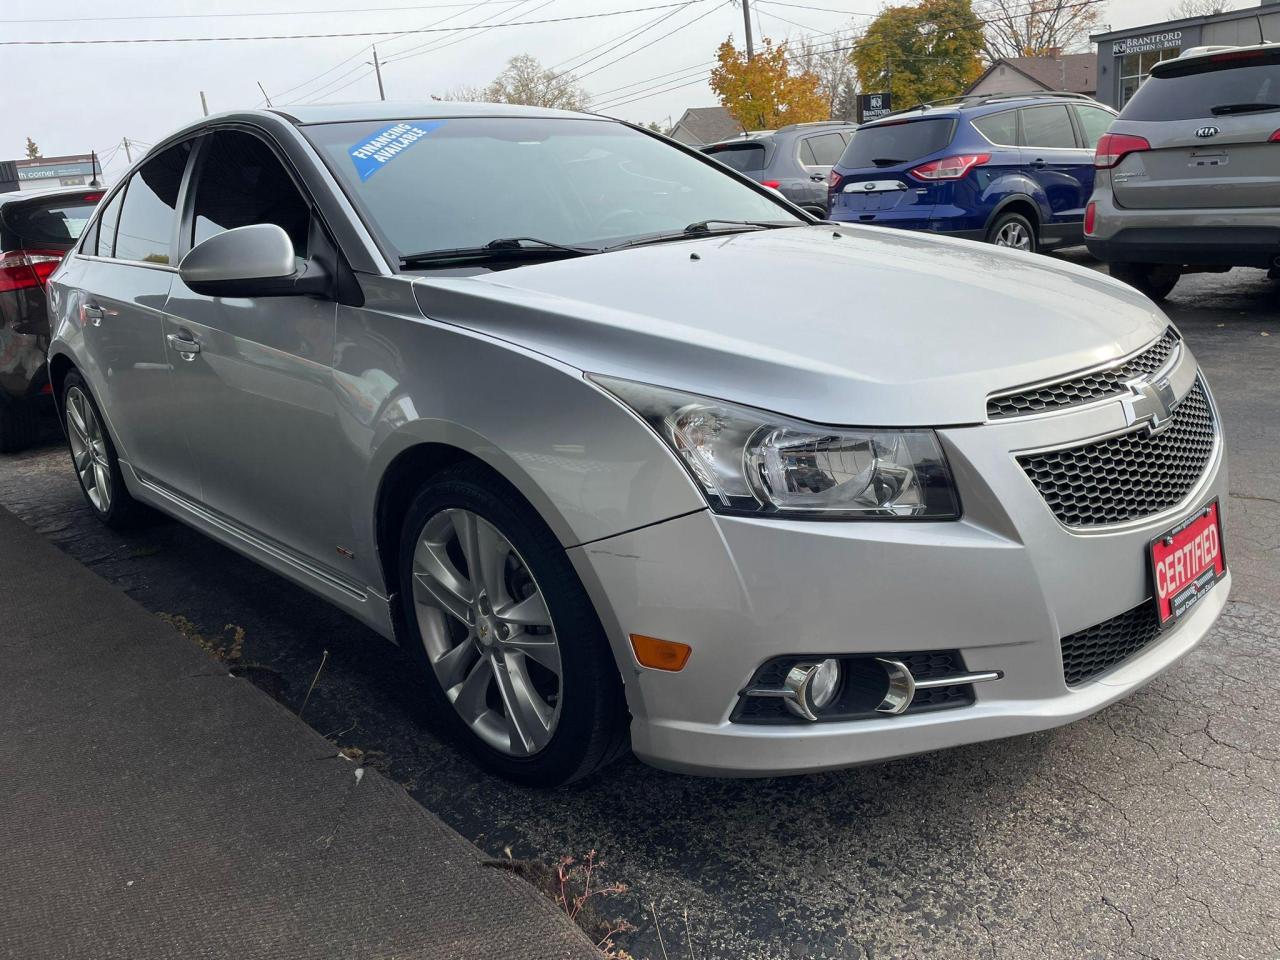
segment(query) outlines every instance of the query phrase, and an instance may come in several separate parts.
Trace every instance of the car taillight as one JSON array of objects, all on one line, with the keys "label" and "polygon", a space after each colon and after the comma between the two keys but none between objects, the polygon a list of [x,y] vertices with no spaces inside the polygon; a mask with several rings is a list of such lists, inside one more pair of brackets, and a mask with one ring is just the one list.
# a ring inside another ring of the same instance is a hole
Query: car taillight
[{"label": "car taillight", "polygon": [[987,163],[990,159],[990,154],[969,154],[949,157],[929,162],[910,170],[910,174],[918,179],[932,181],[961,179],[974,167]]},{"label": "car taillight", "polygon": [[36,287],[43,287],[51,274],[56,270],[64,255],[64,251],[56,250],[33,249],[0,252],[0,293]]},{"label": "car taillight", "polygon": [[833,168],[828,175],[827,181],[829,189],[837,189],[840,185],[842,181],[842,176]]},{"label": "car taillight", "polygon": [[1093,235],[1096,221],[1096,204],[1091,201],[1087,205],[1084,217],[1083,233],[1087,236]]},{"label": "car taillight", "polygon": [[776,180],[764,180],[766,181],[761,181],[762,185],[777,190],[780,186],[780,181]]},{"label": "car taillight", "polygon": [[1114,167],[1126,156],[1131,153],[1147,151],[1151,149],[1148,141],[1142,137],[1125,134],[1104,133],[1099,140],[1096,147],[1094,163],[1094,167],[1104,169]]},{"label": "car taillight", "polygon": [[1280,129],[1278,129],[1269,137],[1268,142],[1280,142]]}]

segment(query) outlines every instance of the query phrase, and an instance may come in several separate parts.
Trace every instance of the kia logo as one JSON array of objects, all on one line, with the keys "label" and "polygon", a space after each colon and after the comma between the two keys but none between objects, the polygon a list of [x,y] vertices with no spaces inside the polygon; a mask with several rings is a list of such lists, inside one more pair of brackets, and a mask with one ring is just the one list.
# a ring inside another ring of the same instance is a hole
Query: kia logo
[{"label": "kia logo", "polygon": [[1218,127],[1214,126],[1204,126],[1195,131],[1195,136],[1199,138],[1209,138],[1217,135],[1220,131]]}]

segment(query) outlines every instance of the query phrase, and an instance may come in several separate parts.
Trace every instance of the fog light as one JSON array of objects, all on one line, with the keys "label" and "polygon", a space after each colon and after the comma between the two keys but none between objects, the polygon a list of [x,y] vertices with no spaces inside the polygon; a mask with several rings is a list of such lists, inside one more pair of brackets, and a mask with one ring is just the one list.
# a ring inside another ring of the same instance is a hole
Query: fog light
[{"label": "fog light", "polygon": [[791,668],[784,682],[787,693],[785,701],[787,708],[793,713],[809,721],[817,721],[817,712],[830,705],[834,700],[838,691],[841,673],[840,662],[835,659],[829,658],[817,663],[800,663]]}]

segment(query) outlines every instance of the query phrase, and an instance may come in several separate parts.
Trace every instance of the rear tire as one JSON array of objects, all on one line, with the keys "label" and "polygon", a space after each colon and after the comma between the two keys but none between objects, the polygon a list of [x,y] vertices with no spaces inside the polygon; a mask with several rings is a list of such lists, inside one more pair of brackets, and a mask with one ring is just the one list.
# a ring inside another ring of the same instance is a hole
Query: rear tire
[{"label": "rear tire", "polygon": [[1130,263],[1110,263],[1109,272],[1112,277],[1130,285],[1142,292],[1152,300],[1158,302],[1166,298],[1178,282],[1182,273],[1181,268],[1175,265]]},{"label": "rear tire", "polygon": [[0,405],[0,453],[7,454],[16,453],[26,449],[34,444],[38,438],[40,429],[39,409],[34,403],[24,400],[14,400]]},{"label": "rear tire", "polygon": [[1030,220],[1021,214],[1013,212],[1007,212],[999,215],[988,230],[987,242],[994,245],[1023,250],[1032,253],[1038,252],[1039,246],[1036,230]]},{"label": "rear tire", "polygon": [[562,545],[539,516],[510,485],[480,463],[461,463],[443,470],[425,484],[410,505],[400,531],[399,583],[407,652],[421,668],[432,718],[487,771],[529,786],[554,787],[588,776],[624,752],[628,744],[628,718],[622,681],[602,625]]},{"label": "rear tire", "polygon": [[87,504],[101,522],[114,530],[127,530],[136,526],[147,517],[149,510],[131,496],[125,485],[114,445],[105,426],[105,421],[84,380],[77,371],[67,373],[63,385],[61,409],[74,469]]}]

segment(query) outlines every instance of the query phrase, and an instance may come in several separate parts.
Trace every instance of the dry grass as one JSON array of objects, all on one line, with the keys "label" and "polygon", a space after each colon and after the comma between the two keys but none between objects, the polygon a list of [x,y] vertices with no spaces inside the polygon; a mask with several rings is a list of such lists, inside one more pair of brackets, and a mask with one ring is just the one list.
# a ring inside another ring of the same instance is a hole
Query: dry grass
[{"label": "dry grass", "polygon": [[201,632],[197,626],[185,616],[160,612],[159,617],[172,626],[185,637],[219,660],[230,665],[237,665],[241,661],[245,639],[245,629],[234,624],[225,624],[220,635],[208,636]]}]

